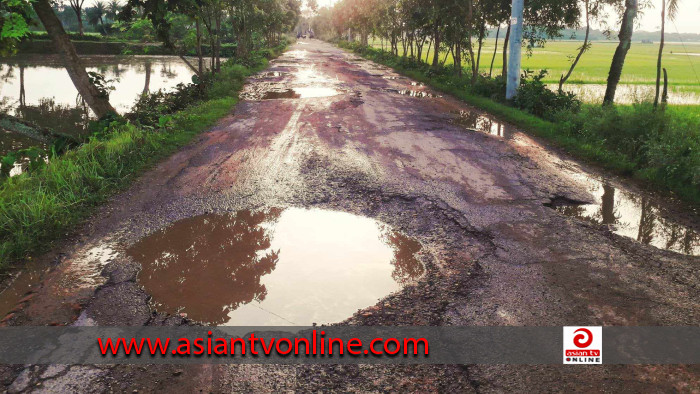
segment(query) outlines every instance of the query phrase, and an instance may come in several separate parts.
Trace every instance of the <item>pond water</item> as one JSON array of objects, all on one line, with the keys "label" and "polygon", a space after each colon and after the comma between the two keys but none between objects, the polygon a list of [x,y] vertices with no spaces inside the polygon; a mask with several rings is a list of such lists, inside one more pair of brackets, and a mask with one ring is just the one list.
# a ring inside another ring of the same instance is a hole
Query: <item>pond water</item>
[{"label": "pond water", "polygon": [[381,298],[420,278],[426,269],[415,255],[422,249],[420,243],[372,219],[334,211],[295,208],[281,209],[244,210],[229,214],[209,214],[181,220],[140,240],[126,252],[143,266],[137,280],[151,296],[155,309],[171,313],[184,313],[193,320],[212,325],[304,325],[339,322],[353,315],[357,310],[374,305]]},{"label": "pond water", "polygon": [[[65,134],[76,135],[83,133],[91,117],[90,111],[79,96],[68,74],[62,65],[58,55],[19,55],[9,58],[0,58],[0,111]],[[175,56],[84,56],[83,60],[87,70],[102,73],[115,89],[110,92],[110,101],[117,111],[121,113],[127,112],[142,93],[172,88],[179,83],[190,83],[193,73],[181,59]],[[1,155],[11,148],[23,148],[32,143],[3,129],[0,138]]]},{"label": "pond water", "polygon": [[[615,98],[615,102],[621,104],[632,104],[638,102],[649,101],[653,101],[655,90],[655,85],[643,85],[621,84],[617,88]],[[605,94],[606,84],[564,84],[564,90],[576,94],[581,101],[588,103],[602,103]],[[700,96],[693,92],[685,91],[669,85],[668,94],[668,103],[680,105],[696,105],[700,104]],[[547,86],[555,92],[558,88],[558,84],[548,84]]]}]

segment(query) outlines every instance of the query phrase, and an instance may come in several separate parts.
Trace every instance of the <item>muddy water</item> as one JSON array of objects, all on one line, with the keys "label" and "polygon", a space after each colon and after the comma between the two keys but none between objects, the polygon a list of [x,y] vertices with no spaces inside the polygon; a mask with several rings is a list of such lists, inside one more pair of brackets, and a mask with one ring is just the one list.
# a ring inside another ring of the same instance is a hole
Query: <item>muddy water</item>
[{"label": "muddy water", "polygon": [[273,67],[282,67],[286,72],[274,71],[261,73],[256,76],[257,79],[265,79],[270,80],[263,84],[248,84],[241,94],[242,98],[247,100],[294,99],[319,98],[336,96],[341,94],[345,91],[340,87],[340,81],[321,72],[313,65],[302,66],[302,60],[308,56],[307,50],[295,50],[285,53],[286,61],[273,61]]},{"label": "muddy water", "polygon": [[25,299],[31,298],[33,293],[37,290],[45,273],[49,270],[49,266],[35,263],[35,261],[29,261],[23,270],[17,273],[10,281],[5,288],[0,291],[0,320],[20,306],[21,302]]},{"label": "muddy water", "polygon": [[652,200],[648,197],[637,195],[628,191],[617,189],[609,184],[582,175],[588,190],[596,199],[596,204],[578,204],[570,202],[556,203],[552,207],[564,215],[600,224],[608,225],[614,233],[637,240],[639,242],[675,252],[691,255],[700,255],[700,234],[690,228],[666,218],[662,214],[662,207],[657,199]]},{"label": "muddy water", "polygon": [[375,304],[379,299],[418,279],[425,271],[416,255],[421,248],[419,243],[373,220],[341,212],[290,208],[253,211],[246,210],[224,215],[211,214],[185,219],[140,240],[126,252],[144,267],[137,280],[153,298],[154,308],[171,313],[184,313],[193,320],[214,325],[303,325],[339,322],[349,317],[359,309]]},{"label": "muddy water", "polygon": [[492,118],[477,112],[468,110],[461,110],[453,113],[454,117],[451,122],[469,129],[504,138],[511,138],[513,134],[513,131],[509,125],[498,121]]},{"label": "muddy water", "polygon": [[264,93],[262,99],[266,100],[271,99],[286,99],[309,98],[328,97],[340,94],[338,90],[332,88],[316,87],[300,87],[293,89],[289,89],[282,91],[269,91]]}]

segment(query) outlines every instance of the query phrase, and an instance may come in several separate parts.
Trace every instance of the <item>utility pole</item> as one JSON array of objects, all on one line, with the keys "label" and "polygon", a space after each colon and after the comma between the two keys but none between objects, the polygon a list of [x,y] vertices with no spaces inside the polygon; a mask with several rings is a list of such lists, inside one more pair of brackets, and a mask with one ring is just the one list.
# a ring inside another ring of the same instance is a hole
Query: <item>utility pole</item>
[{"label": "utility pole", "polygon": [[521,54],[521,45],[523,30],[523,18],[524,0],[512,0],[511,27],[508,65],[506,95],[506,99],[512,99],[516,94],[520,80]]}]

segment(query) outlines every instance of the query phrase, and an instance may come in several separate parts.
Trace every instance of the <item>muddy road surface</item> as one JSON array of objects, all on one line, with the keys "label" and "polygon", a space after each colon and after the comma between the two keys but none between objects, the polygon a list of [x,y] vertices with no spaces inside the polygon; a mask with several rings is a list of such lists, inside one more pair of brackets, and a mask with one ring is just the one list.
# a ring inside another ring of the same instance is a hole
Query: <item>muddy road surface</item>
[{"label": "muddy road surface", "polygon": [[[251,77],[234,112],[188,146],[146,173],[130,188],[101,209],[86,226],[3,284],[0,304],[5,325],[30,325],[293,324],[330,323],[386,325],[697,325],[700,321],[700,302],[697,213],[586,168],[505,123],[373,63],[316,40],[304,40],[270,64],[269,69]],[[113,366],[3,367],[0,380],[8,392],[79,389],[93,392],[134,390],[273,391],[337,390],[342,391],[499,391],[529,387],[545,391],[699,391],[700,370],[693,366],[280,366]]]}]

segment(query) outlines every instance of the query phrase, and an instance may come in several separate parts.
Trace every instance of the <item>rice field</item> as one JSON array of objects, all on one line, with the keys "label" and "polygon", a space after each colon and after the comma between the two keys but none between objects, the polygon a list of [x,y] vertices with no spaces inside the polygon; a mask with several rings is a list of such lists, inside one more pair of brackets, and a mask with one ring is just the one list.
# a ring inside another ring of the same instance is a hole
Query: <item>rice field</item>
[{"label": "rice field", "polygon": [[[700,105],[700,43],[667,43],[664,48],[663,67],[667,68],[669,79],[669,97],[671,104]],[[567,83],[567,88],[580,94],[585,101],[592,102],[602,100],[610,64],[617,42],[613,41],[592,41],[592,47],[583,56]],[[634,40],[626,59],[621,80],[621,102],[632,102],[653,97],[658,49],[658,43],[645,44]],[[560,76],[567,71],[582,41],[550,41],[540,48],[534,48],[529,55],[524,49],[523,54],[522,68],[535,71],[546,68],[549,73],[544,82],[557,85]],[[493,56],[495,39],[490,37],[485,43],[482,52],[479,71],[488,73]],[[502,67],[502,37],[498,42],[498,52],[493,62],[493,75],[500,75]],[[449,65],[453,63],[451,56],[441,52],[439,59]],[[372,44],[376,47],[381,47],[380,40],[374,40]],[[426,59],[432,59],[432,51],[424,55]],[[592,85],[586,87],[579,85]]]}]

